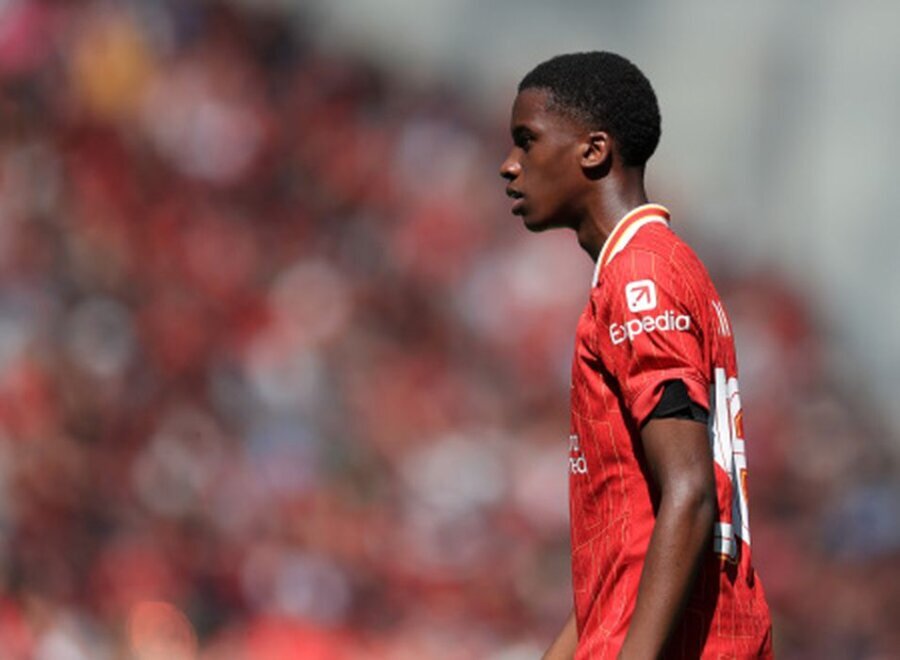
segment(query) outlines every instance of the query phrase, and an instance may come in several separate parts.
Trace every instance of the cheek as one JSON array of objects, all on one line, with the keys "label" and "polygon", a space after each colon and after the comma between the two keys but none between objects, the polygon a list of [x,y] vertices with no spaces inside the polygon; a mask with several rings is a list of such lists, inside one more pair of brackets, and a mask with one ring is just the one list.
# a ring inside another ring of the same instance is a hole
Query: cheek
[{"label": "cheek", "polygon": [[571,173],[566,170],[564,166],[557,161],[556,167],[549,167],[544,171],[545,176],[542,178],[541,187],[545,196],[557,200],[565,197],[572,192],[574,181]]},{"label": "cheek", "polygon": [[565,185],[570,184],[574,174],[576,174],[576,170],[580,170],[577,159],[569,148],[558,148],[549,154],[542,169],[546,180],[553,181],[556,186],[561,184]]},{"label": "cheek", "polygon": [[561,196],[571,196],[576,195],[579,189],[583,186],[585,181],[583,172],[580,167],[570,162],[563,161],[554,173],[554,188],[557,194]]}]

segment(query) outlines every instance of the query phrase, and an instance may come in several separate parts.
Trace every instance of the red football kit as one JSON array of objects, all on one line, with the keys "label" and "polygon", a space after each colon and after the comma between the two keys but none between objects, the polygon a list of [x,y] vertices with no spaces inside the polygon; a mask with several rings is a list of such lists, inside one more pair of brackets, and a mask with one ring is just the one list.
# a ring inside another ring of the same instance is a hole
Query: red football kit
[{"label": "red football kit", "polygon": [[693,251],[668,228],[669,211],[659,205],[648,204],[632,210],[614,227],[598,259],[591,295],[578,323],[572,375],[569,469],[573,585],[579,637],[576,659],[615,658],[624,640],[634,610],[643,564],[654,525],[658,494],[649,475],[639,431],[659,401],[666,381],[682,380],[692,401],[709,410],[709,435],[713,455],[718,504],[713,543],[703,560],[685,611],[668,644],[666,658],[772,658],[770,617],[761,584],[751,564],[746,487],[746,459],[735,350],[730,323],[707,271]]}]

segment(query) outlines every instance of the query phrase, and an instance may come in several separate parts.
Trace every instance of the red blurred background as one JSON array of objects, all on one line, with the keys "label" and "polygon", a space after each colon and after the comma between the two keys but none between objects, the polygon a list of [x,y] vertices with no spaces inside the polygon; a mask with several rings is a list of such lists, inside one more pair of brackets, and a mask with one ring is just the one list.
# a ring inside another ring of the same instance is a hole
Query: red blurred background
[{"label": "red blurred background", "polygon": [[[506,129],[450,83],[421,85],[357,56],[321,51],[304,22],[221,2],[95,3],[6,0],[0,8],[0,658],[112,658],[535,658],[562,622],[570,605],[565,477],[569,351],[592,267],[569,235],[529,236],[510,215],[496,171],[507,145]],[[776,273],[731,270],[726,246],[709,244],[690,226],[691,207],[675,202],[680,228],[711,266],[738,335],[747,421],[754,553],[773,607],[780,658],[888,658],[900,655],[900,521],[893,437],[856,393],[822,366],[829,350],[814,313]]]}]

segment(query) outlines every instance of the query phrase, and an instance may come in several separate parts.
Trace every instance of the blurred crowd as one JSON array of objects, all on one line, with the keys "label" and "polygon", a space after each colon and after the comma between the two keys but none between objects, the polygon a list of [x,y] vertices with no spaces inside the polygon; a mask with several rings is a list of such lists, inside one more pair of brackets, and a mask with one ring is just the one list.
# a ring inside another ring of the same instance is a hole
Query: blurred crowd
[{"label": "blurred crowd", "polygon": [[[380,658],[525,660],[538,657],[571,608],[566,487],[569,362],[575,322],[587,295],[592,265],[569,235],[529,236],[510,215],[497,169],[508,145],[503,119],[489,118],[451,84],[414,84],[362,60],[317,45],[302,15],[220,2],[95,2],[0,0],[0,657],[12,660]],[[836,377],[813,312],[774,273],[739,274],[694,235],[689,238],[710,265],[736,329],[748,433],[753,548],[773,610],[780,658],[892,658],[900,654],[900,497],[893,441],[846,379]],[[690,233],[690,208],[673,206],[677,230]]]}]

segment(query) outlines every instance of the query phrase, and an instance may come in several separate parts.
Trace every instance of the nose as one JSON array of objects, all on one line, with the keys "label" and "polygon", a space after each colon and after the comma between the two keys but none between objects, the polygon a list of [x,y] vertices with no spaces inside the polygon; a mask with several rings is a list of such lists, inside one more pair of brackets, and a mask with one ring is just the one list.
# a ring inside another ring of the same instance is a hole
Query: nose
[{"label": "nose", "polygon": [[501,165],[500,172],[501,177],[510,181],[514,180],[521,172],[521,165],[515,157],[514,152],[510,152],[510,153]]}]

